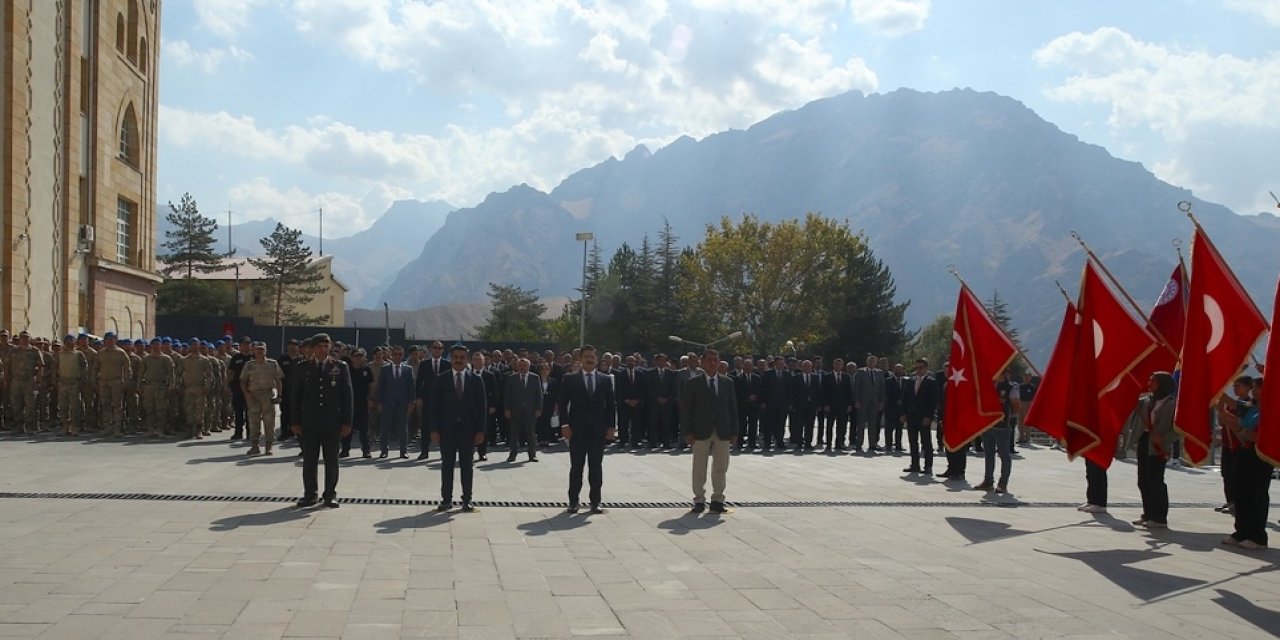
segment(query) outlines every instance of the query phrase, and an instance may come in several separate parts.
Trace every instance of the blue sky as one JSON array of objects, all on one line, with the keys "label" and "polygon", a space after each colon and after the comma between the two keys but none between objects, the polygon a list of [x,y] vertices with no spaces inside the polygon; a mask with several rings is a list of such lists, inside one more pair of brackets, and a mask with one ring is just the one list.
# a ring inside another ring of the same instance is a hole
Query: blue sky
[{"label": "blue sky", "polygon": [[726,128],[744,128],[772,113],[845,91],[886,92],[902,87],[929,91],[965,87],[1011,95],[1066,131],[1146,166],[1160,177],[1245,214],[1275,207],[1266,191],[1280,188],[1273,151],[1280,143],[1280,0],[694,0],[689,2],[574,0],[507,2],[477,0],[169,0],[163,4],[159,198],[176,201],[187,190],[221,223],[230,209],[236,221],[273,217],[316,234],[316,209],[324,206],[326,236],[345,236],[367,226],[397,198],[442,199],[464,207],[520,182],[548,190],[573,171],[625,153],[641,142],[655,149],[685,134],[699,138]]}]

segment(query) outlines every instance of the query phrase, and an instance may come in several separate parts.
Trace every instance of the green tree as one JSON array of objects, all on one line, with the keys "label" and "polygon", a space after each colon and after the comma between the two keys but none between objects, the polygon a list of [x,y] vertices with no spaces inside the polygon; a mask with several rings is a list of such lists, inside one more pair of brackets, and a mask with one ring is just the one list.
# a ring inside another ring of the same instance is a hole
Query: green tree
[{"label": "green tree", "polygon": [[166,219],[172,228],[165,231],[166,240],[161,245],[167,252],[158,256],[165,265],[161,271],[170,278],[177,274],[185,278],[192,278],[196,275],[214,272],[221,269],[221,260],[224,256],[215,250],[214,232],[218,229],[217,221],[200,215],[196,201],[189,193],[183,193],[178,206],[168,202],[169,210]]},{"label": "green tree", "polygon": [[954,328],[954,316],[950,314],[942,314],[920,329],[915,339],[907,350],[905,363],[909,371],[913,361],[917,358],[923,357],[927,359],[931,369],[936,370],[941,368],[942,363],[948,360],[950,353]]},{"label": "green tree", "polygon": [[526,290],[518,286],[489,283],[490,290],[488,295],[492,303],[489,319],[485,324],[476,328],[476,338],[485,341],[539,341],[547,339],[548,335],[546,324],[542,317],[547,307],[539,302],[536,290]]},{"label": "green tree", "polygon": [[324,278],[323,272],[312,260],[312,250],[302,242],[300,230],[290,228],[279,222],[271,235],[260,240],[266,255],[260,258],[249,258],[249,262],[263,272],[270,293],[271,317],[275,325],[302,325],[321,324],[330,320],[328,315],[308,316],[301,312],[300,308],[328,289],[320,283]]},{"label": "green tree", "polygon": [[835,356],[842,355],[861,363],[868,353],[880,355],[900,354],[913,335],[906,330],[905,313],[909,302],[896,303],[896,285],[888,267],[874,255],[862,236],[857,243],[844,243],[837,248],[846,252],[842,259],[844,272],[842,284],[837,287],[830,314],[831,332],[829,337],[821,342],[818,350]]},{"label": "green tree", "polygon": [[220,282],[193,278],[180,277],[167,279],[158,286],[156,292],[156,314],[161,315],[197,315],[228,316],[232,314],[234,304],[232,291]]},{"label": "green tree", "polygon": [[[986,310],[992,319],[1005,333],[1021,352],[1022,349],[1019,332],[1013,324],[1005,299],[1000,297],[998,290],[993,290],[992,297],[985,302]],[[1021,375],[1026,368],[1026,364],[1020,356],[1009,365],[1009,370],[1015,377]]]}]

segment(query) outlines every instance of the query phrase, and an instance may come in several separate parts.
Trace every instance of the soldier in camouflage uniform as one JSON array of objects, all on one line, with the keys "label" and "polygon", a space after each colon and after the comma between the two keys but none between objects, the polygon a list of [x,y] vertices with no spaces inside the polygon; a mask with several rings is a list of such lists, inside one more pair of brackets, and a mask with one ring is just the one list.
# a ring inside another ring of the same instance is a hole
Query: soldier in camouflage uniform
[{"label": "soldier in camouflage uniform", "polygon": [[161,340],[153,339],[149,346],[149,352],[141,361],[140,387],[142,395],[143,415],[146,422],[144,426],[145,433],[157,438],[165,436],[166,419],[169,414],[168,409],[169,394],[175,383],[175,370],[172,359],[161,353]]},{"label": "soldier in camouflage uniform", "polygon": [[85,355],[87,364],[85,380],[81,390],[81,395],[83,407],[83,417],[81,423],[81,427],[83,431],[97,430],[100,424],[98,413],[97,398],[97,350],[91,345],[87,334],[80,334],[77,339],[77,350]]},{"label": "soldier in camouflage uniform", "polygon": [[221,420],[221,390],[226,382],[225,372],[221,369],[221,362],[215,355],[215,350],[212,343],[205,341],[202,345],[202,356],[211,372],[211,382],[206,391],[206,411],[205,415],[206,435],[222,431]]},{"label": "soldier in camouflage uniform", "polygon": [[182,356],[176,348],[181,344],[168,337],[163,337],[161,341],[161,355],[168,357],[172,363],[175,372],[174,381],[170,388],[168,395],[168,412],[164,419],[167,425],[185,425],[186,421],[183,415],[183,407],[181,378],[181,370]]},{"label": "soldier in camouflage uniform", "polygon": [[247,407],[249,436],[252,446],[247,454],[252,455],[259,453],[259,440],[263,437],[266,455],[271,455],[275,430],[276,414],[276,404],[281,396],[284,374],[277,361],[266,357],[266,344],[260,341],[251,343],[254,359],[244,364],[239,376]]},{"label": "soldier in camouflage uniform", "polygon": [[199,347],[195,345],[187,345],[189,352],[181,358],[180,375],[182,392],[183,414],[186,420],[189,435],[196,439],[201,439],[204,426],[204,420],[205,390],[209,383],[210,373],[204,360],[198,355]]},{"label": "soldier in camouflage uniform", "polygon": [[127,389],[133,376],[131,360],[126,352],[118,346],[114,332],[109,332],[104,335],[104,345],[102,351],[97,354],[97,381],[99,408],[101,426],[106,436],[122,436],[125,397]]},{"label": "soldier in camouflage uniform", "polygon": [[8,352],[6,369],[9,389],[9,404],[15,431],[21,430],[22,434],[36,431],[36,388],[43,372],[43,359],[38,350],[31,343],[30,334],[24,330],[19,335],[19,344],[11,346]]},{"label": "soldier in camouflage uniform", "polygon": [[233,380],[234,376],[230,369],[233,354],[231,349],[232,343],[229,337],[225,337],[217,343],[218,350],[217,356],[224,371],[227,384],[223,386],[221,395],[220,424],[224,430],[230,428],[233,423],[233,387],[239,383]]},{"label": "soldier in camouflage uniform", "polygon": [[[14,424],[11,416],[8,400],[8,375],[0,377],[0,429],[11,430]],[[7,373],[9,361],[8,357],[13,345],[10,341],[10,332],[6,329],[0,329],[0,368]]]},{"label": "soldier in camouflage uniform", "polygon": [[81,392],[88,369],[87,359],[83,353],[75,349],[75,336],[67,335],[64,339],[62,348],[55,356],[55,365],[57,376],[58,413],[64,434],[72,436],[78,435],[83,417],[83,407]]},{"label": "soldier in camouflage uniform", "polygon": [[52,428],[55,420],[57,405],[56,385],[57,381],[57,372],[55,366],[55,353],[61,350],[61,343],[40,338],[38,346],[43,360],[42,379],[40,383],[38,409],[39,413],[38,424],[41,429]]}]

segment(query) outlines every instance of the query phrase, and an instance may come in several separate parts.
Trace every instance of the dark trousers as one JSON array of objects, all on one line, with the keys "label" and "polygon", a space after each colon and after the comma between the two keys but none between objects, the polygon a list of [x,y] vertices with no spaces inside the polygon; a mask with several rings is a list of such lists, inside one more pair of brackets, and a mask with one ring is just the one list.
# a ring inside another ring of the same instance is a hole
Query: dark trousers
[{"label": "dark trousers", "polygon": [[762,430],[761,438],[763,442],[763,448],[767,450],[775,446],[780,449],[784,449],[784,423],[788,414],[783,404],[767,404],[765,411],[765,415],[761,426]]},{"label": "dark trousers", "polygon": [[911,460],[910,468],[919,470],[923,459],[923,470],[931,473],[933,457],[933,442],[930,436],[930,429],[923,424],[923,420],[919,419],[912,420],[908,419],[907,431]]},{"label": "dark trousers", "polygon": [[900,419],[901,413],[894,411],[886,411],[884,418],[884,436],[885,448],[902,448],[902,435],[904,426]]},{"label": "dark trousers", "polygon": [[428,454],[431,448],[430,431],[427,418],[430,408],[424,404],[419,412],[417,428],[420,440],[421,453]]},{"label": "dark trousers", "polygon": [[[286,392],[282,391],[279,404],[280,410],[280,423],[281,427],[279,436],[276,440],[278,442],[287,440],[293,437],[292,428],[291,415],[289,407],[291,406],[290,395]],[[289,387],[289,383],[287,380],[282,383],[285,390]]]},{"label": "dark trousers", "polygon": [[673,405],[670,400],[664,405],[654,398],[649,405],[649,420],[648,443],[650,447],[666,446],[672,444],[670,433],[672,417],[672,409]]},{"label": "dark trousers", "polygon": [[[546,443],[552,441],[554,437],[551,420],[555,409],[554,405],[544,406],[542,416],[536,420],[536,435],[538,442]],[[516,437],[513,433],[512,437]]]},{"label": "dark trousers", "polygon": [[353,412],[352,432],[345,437],[341,439],[341,451],[345,453],[349,452],[353,438],[358,435],[362,452],[367,453],[370,451],[369,423],[369,412],[367,406],[361,407],[359,402],[357,402]]},{"label": "dark trousers", "polygon": [[1000,461],[1000,473],[997,484],[1001,486],[1007,485],[1011,469],[1011,450],[1012,446],[1011,429],[1000,423],[995,427],[991,428],[984,432],[981,437],[984,443],[984,450],[985,462],[983,483],[991,483],[994,477],[995,461],[998,454]]},{"label": "dark trousers", "polygon": [[583,470],[586,465],[588,476],[590,505],[600,505],[603,474],[602,465],[604,450],[604,440],[599,438],[590,438],[584,435],[575,435],[570,441],[570,463],[568,497],[570,505],[578,505],[583,479]]},{"label": "dark trousers", "polygon": [[242,390],[237,383],[231,387],[232,402],[233,408],[233,423],[235,432],[239,434],[243,432],[247,424],[247,403]]},{"label": "dark trousers", "polygon": [[532,411],[522,412],[513,412],[509,424],[507,443],[509,448],[510,455],[514,456],[518,451],[522,438],[526,445],[526,451],[531,458],[536,452],[537,439],[535,432],[537,419]]},{"label": "dark trousers", "polygon": [[1232,536],[1238,540],[1250,540],[1261,545],[1266,545],[1268,541],[1267,524],[1269,505],[1269,487],[1272,477],[1273,467],[1257,456],[1255,448],[1251,446],[1237,451],[1235,470],[1236,479],[1235,490],[1235,530]]},{"label": "dark trousers", "polygon": [[804,407],[797,410],[794,414],[799,424],[793,424],[791,431],[792,439],[798,442],[807,448],[812,448],[814,440],[813,435],[814,435],[815,409],[811,407]]},{"label": "dark trousers", "polygon": [[407,407],[401,406],[384,405],[380,417],[381,421],[380,430],[380,452],[386,454],[393,439],[399,443],[399,450],[402,455],[407,454],[409,439]]},{"label": "dark trousers", "polygon": [[628,445],[638,442],[643,434],[642,430],[638,428],[641,423],[641,413],[639,405],[632,407],[624,400],[619,399],[617,403],[617,425],[618,443]]},{"label": "dark trousers", "polygon": [[1108,483],[1107,470],[1086,458],[1085,464],[1086,470],[1086,500],[1088,504],[1106,507],[1108,498]]},{"label": "dark trousers", "polygon": [[836,447],[843,448],[845,444],[849,417],[847,410],[843,407],[833,407],[831,411],[827,414],[827,418],[825,428],[825,441],[828,448]]},{"label": "dark trousers", "polygon": [[304,497],[310,499],[317,497],[318,483],[318,465],[321,454],[323,453],[325,469],[325,485],[322,497],[327,501],[335,498],[339,475],[338,457],[340,442],[340,432],[337,426],[325,427],[304,424],[300,440],[303,456],[303,474]]},{"label": "dark trousers", "polygon": [[442,434],[439,445],[442,457],[441,472],[441,498],[443,503],[451,503],[453,494],[453,483],[455,466],[459,468],[461,483],[461,500],[464,504],[471,502],[472,496],[474,442],[473,437],[469,432],[462,434]]},{"label": "dark trousers", "polygon": [[760,424],[759,407],[757,403],[748,401],[744,406],[740,407],[740,419],[741,423],[739,432],[741,435],[740,445],[744,445],[749,448],[756,448],[759,436]]},{"label": "dark trousers", "polygon": [[1222,449],[1222,456],[1220,470],[1222,477],[1225,501],[1228,504],[1235,504],[1235,489],[1237,482],[1236,466],[1240,451],[1236,449],[1232,449],[1225,446]]},{"label": "dark trousers", "polygon": [[969,444],[966,444],[955,452],[950,451],[946,451],[947,469],[948,474],[954,477],[962,477],[966,474],[969,449]]},{"label": "dark trousers", "polygon": [[1143,507],[1142,519],[1166,524],[1169,506],[1168,490],[1164,479],[1166,458],[1158,455],[1142,455],[1142,451],[1150,450],[1148,434],[1144,433],[1140,438],[1138,444],[1139,454],[1137,460],[1138,486],[1141,495]]}]

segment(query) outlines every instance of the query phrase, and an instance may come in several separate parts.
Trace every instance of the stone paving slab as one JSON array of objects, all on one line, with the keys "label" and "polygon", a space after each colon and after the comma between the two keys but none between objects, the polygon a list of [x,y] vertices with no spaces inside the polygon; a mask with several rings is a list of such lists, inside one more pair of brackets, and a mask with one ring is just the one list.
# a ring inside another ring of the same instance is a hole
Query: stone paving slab
[{"label": "stone paving slab", "polygon": [[[1096,517],[1055,505],[1078,502],[1083,491],[1083,467],[1048,449],[1031,449],[1015,462],[1010,497],[992,499],[966,488],[903,475],[904,457],[736,455],[730,467],[729,500],[788,503],[783,506],[738,509],[726,516],[688,514],[683,508],[615,508],[603,515],[565,515],[557,508],[487,507],[474,514],[438,514],[421,505],[348,504],[337,510],[297,510],[277,502],[39,499],[0,498],[0,636],[60,638],[269,638],[344,637],[567,638],[571,637],[704,638],[1238,638],[1273,637],[1280,629],[1280,574],[1276,551],[1248,553],[1218,545],[1231,522],[1208,507],[1221,502],[1221,485],[1215,469],[1169,470],[1172,500],[1171,531],[1135,530],[1128,522],[1138,510],[1124,505]],[[271,458],[246,458],[238,442],[52,441],[41,437],[0,440],[0,492],[83,493],[142,492],[237,496],[297,496],[300,480],[293,448]],[[610,454],[605,461],[605,500],[683,503],[688,495],[689,456]],[[488,501],[563,502],[568,454],[552,450],[537,464],[482,463],[476,475],[476,497]],[[428,501],[439,495],[436,465],[354,460],[344,462],[340,497]],[[1113,503],[1137,503],[1133,465],[1118,461],[1110,474]],[[980,481],[981,459],[970,458],[969,480]],[[821,500],[850,506],[803,506]]]}]

